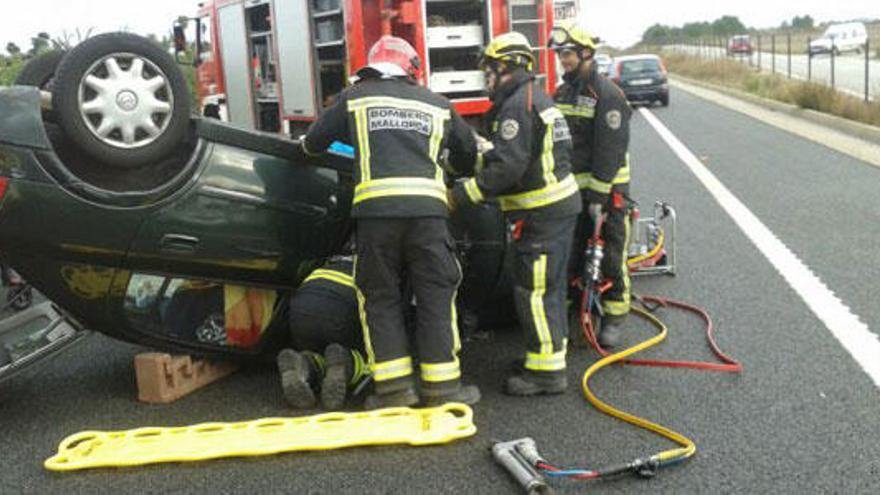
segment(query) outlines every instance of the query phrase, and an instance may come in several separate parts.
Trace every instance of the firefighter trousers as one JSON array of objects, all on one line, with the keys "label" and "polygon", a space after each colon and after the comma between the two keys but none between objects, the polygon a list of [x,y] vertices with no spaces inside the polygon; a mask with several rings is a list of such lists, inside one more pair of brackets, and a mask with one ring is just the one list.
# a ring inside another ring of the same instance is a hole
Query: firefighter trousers
[{"label": "firefighter trousers", "polygon": [[447,219],[438,217],[418,218],[357,218],[357,255],[355,263],[355,281],[365,345],[377,392],[381,394],[393,392],[412,385],[413,364],[403,315],[409,302],[404,299],[403,286],[407,281],[415,297],[416,313],[415,345],[419,356],[422,385],[441,387],[457,384],[460,379],[459,353],[460,343],[456,318],[455,299],[462,274],[454,253],[454,245],[448,230]]},{"label": "firefighter trousers", "polygon": [[[615,208],[613,199],[605,208],[606,218],[602,228],[601,235],[604,242],[603,257],[601,268],[603,277],[611,281],[613,285],[602,296],[602,313],[607,316],[625,316],[630,312],[631,291],[631,281],[627,263],[631,227],[628,209],[624,201],[620,201],[622,206]],[[587,243],[593,232],[594,224],[589,214],[586,203],[582,212],[578,218],[578,223],[575,235],[575,252],[572,265],[572,277],[583,275]]]},{"label": "firefighter trousers", "polygon": [[525,369],[534,372],[562,372],[566,366],[565,356],[567,347],[568,327],[565,302],[567,291],[567,271],[576,219],[575,215],[551,218],[545,217],[539,213],[529,213],[515,223],[513,245],[515,259],[514,272],[514,300],[520,324],[524,332],[526,346]]}]

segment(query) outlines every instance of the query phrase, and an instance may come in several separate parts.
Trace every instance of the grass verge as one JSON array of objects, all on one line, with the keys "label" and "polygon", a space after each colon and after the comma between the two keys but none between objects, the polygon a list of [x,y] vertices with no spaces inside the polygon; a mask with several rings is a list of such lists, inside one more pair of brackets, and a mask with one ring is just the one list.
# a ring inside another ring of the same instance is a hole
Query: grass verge
[{"label": "grass verge", "polygon": [[744,91],[762,97],[796,105],[801,108],[813,110],[871,125],[880,127],[880,102],[866,103],[860,98],[841,93],[827,86],[816,83],[789,80],[782,76],[758,73],[743,64],[729,60],[702,60],[696,57],[675,53],[665,53],[664,58],[666,66],[671,73]]}]

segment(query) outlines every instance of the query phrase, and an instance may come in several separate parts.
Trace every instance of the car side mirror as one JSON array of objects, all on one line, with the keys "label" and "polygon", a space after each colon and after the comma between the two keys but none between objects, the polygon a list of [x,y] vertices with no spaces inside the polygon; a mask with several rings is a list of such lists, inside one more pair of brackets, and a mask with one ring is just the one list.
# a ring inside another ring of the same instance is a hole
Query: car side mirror
[{"label": "car side mirror", "polygon": [[173,29],[175,53],[179,54],[186,51],[186,43],[185,26],[179,23],[175,24]]}]

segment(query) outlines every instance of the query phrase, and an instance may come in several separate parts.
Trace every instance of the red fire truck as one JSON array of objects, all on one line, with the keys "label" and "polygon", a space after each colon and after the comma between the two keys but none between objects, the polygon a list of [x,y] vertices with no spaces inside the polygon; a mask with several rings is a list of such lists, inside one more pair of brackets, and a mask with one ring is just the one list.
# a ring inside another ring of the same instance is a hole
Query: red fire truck
[{"label": "red fire truck", "polygon": [[555,88],[556,66],[552,53],[545,48],[554,17],[554,0],[209,0],[201,4],[196,19],[196,70],[201,109],[205,113],[244,127],[298,135],[307,127],[347,84],[352,74],[365,64],[369,48],[384,33],[406,38],[420,54],[426,86],[451,99],[463,116],[478,116],[490,108],[483,75],[478,66],[481,50],[493,36],[512,30],[524,33],[533,45],[541,78],[549,91]]}]

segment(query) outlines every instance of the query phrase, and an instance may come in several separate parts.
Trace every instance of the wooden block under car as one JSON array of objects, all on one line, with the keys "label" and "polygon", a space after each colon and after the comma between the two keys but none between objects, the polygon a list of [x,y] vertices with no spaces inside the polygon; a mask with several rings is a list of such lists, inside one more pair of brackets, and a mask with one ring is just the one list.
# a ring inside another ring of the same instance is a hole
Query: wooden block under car
[{"label": "wooden block under car", "polygon": [[165,353],[148,352],[136,355],[134,361],[138,390],[138,399],[143,402],[154,403],[166,403],[171,402],[226,376],[237,370],[237,365],[225,362],[216,362],[203,359],[196,359],[186,355],[173,355]]}]

